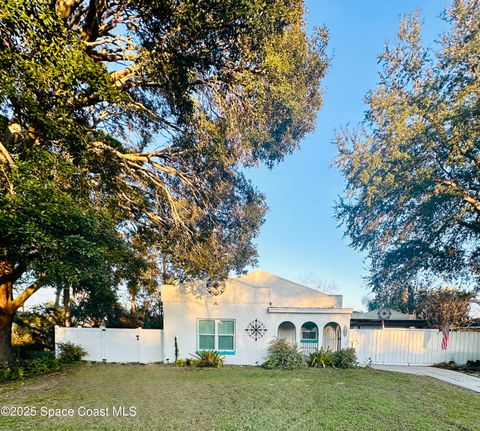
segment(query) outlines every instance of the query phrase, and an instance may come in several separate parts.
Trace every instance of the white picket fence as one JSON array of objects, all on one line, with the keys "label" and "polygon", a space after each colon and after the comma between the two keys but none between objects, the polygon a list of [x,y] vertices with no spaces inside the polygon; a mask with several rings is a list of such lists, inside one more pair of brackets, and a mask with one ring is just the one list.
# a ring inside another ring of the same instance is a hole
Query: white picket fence
[{"label": "white picket fence", "polygon": [[84,360],[100,362],[132,362],[145,363],[160,362],[164,360],[163,343],[163,331],[154,329],[144,329],[140,328],[134,329],[94,328],[82,328],[80,327],[70,328],[55,326],[55,338],[56,348],[58,351],[58,343],[71,342],[81,345],[87,352],[87,356],[83,358]]},{"label": "white picket fence", "polygon": [[469,360],[480,360],[480,332],[451,332],[447,350],[441,350],[442,335],[441,331],[432,329],[419,329],[385,328],[383,329],[351,329],[349,337],[349,345],[356,349],[358,361],[362,363],[397,365],[429,365],[452,360],[459,364],[464,364]]}]

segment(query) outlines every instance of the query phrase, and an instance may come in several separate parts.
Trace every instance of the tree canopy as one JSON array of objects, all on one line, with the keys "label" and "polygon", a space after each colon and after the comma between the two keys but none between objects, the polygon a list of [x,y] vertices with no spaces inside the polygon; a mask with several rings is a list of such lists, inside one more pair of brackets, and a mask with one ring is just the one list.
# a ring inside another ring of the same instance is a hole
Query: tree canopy
[{"label": "tree canopy", "polygon": [[[17,308],[43,284],[100,286],[106,276],[111,285],[116,277],[135,278],[136,271],[128,272],[128,268],[150,268],[147,255],[158,253],[162,276],[180,279],[197,276],[223,276],[255,262],[256,254],[253,240],[262,222],[266,209],[263,195],[242,174],[241,167],[264,163],[271,167],[297,148],[302,137],[314,128],[316,113],[321,104],[320,82],[326,71],[326,29],[319,29],[310,40],[306,35],[303,19],[304,9],[302,0],[199,0],[4,0],[0,6],[0,327],[6,325]],[[14,293],[27,280],[30,284],[14,298]],[[0,338],[0,363],[2,356],[3,334]]]},{"label": "tree canopy", "polygon": [[402,18],[397,43],[387,44],[379,59],[382,66],[378,87],[366,97],[367,109],[364,121],[357,127],[344,130],[336,136],[339,152],[337,164],[347,182],[345,193],[337,203],[337,216],[355,248],[366,252],[371,270],[368,281],[374,292],[381,294],[391,288],[399,293],[408,285],[439,285],[445,280],[474,290],[480,286],[480,69],[480,3],[476,0],[456,0],[443,16],[450,24],[450,30],[441,35],[435,52],[422,45],[420,15],[416,13]]},{"label": "tree canopy", "polygon": [[427,287],[406,282],[403,282],[389,287],[388,289],[376,290],[373,297],[366,297],[364,300],[365,304],[369,310],[374,310],[382,308],[389,308],[397,310],[401,312],[410,314],[414,313],[418,319],[425,319],[430,327],[441,329],[448,323],[452,329],[465,328],[474,322],[471,315],[472,305],[480,302],[476,299],[477,293],[475,290],[460,289],[456,286],[445,285],[440,287]]},{"label": "tree canopy", "polygon": [[468,327],[472,320],[470,316],[471,303],[475,301],[475,292],[468,292],[457,288],[453,286],[445,286],[440,289],[421,289],[417,294],[416,305],[417,317],[428,320],[431,326],[441,329],[447,324],[453,329]]}]

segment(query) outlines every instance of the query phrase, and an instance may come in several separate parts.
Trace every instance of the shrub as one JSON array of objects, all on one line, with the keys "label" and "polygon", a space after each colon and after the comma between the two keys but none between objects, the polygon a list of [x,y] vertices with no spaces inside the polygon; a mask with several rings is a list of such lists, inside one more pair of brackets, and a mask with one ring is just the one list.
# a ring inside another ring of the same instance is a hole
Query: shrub
[{"label": "shrub", "polygon": [[21,378],[41,374],[51,373],[60,370],[60,362],[51,354],[49,355],[45,355],[36,359],[25,360],[11,366],[0,368],[0,382],[21,379]]},{"label": "shrub", "polygon": [[186,366],[186,360],[180,359],[178,359],[175,361],[175,365],[180,366],[178,367],[182,367]]},{"label": "shrub", "polygon": [[0,382],[2,382],[19,379],[23,377],[24,373],[24,372],[23,368],[17,365],[12,366],[0,368]]},{"label": "shrub", "polygon": [[42,374],[57,371],[60,369],[60,362],[55,358],[53,354],[49,354],[39,358],[30,360],[25,362],[24,369],[25,373],[28,375]]},{"label": "shrub", "polygon": [[457,370],[458,368],[458,366],[454,360],[447,362],[443,362],[435,364],[434,363],[434,367],[448,369],[453,370]]},{"label": "shrub", "polygon": [[357,364],[357,360],[356,353],[354,348],[347,348],[345,349],[341,349],[333,353],[333,360],[335,367],[340,368],[354,368]]},{"label": "shrub", "polygon": [[308,365],[312,367],[322,368],[331,367],[336,367],[334,353],[329,349],[325,349],[322,347],[317,351],[310,354],[307,361]]},{"label": "shrub", "polygon": [[69,342],[59,343],[58,345],[59,351],[58,358],[60,362],[67,363],[72,363],[81,360],[87,353],[82,346]]},{"label": "shrub", "polygon": [[357,364],[357,359],[355,349],[351,348],[343,349],[333,352],[329,349],[325,349],[322,347],[321,349],[315,352],[310,354],[307,361],[309,366],[313,367],[322,368],[330,367],[337,368],[354,368]]},{"label": "shrub", "polygon": [[474,360],[468,360],[464,368],[465,370],[470,371],[480,371],[480,360],[472,361]]},{"label": "shrub", "polygon": [[200,365],[201,361],[200,359],[189,358],[185,360],[185,366],[192,367],[198,367]]},{"label": "shrub", "polygon": [[21,354],[34,350],[42,350],[47,349],[51,351],[54,349],[54,325],[63,325],[64,319],[64,313],[62,308],[49,304],[42,304],[34,307],[26,311],[17,312],[14,319],[14,324],[12,328],[12,343],[15,347],[16,351]]},{"label": "shrub", "polygon": [[223,366],[224,362],[222,357],[216,352],[211,350],[206,350],[196,355],[198,363],[193,363],[190,361],[190,365],[201,367],[206,367],[217,368]]},{"label": "shrub", "polygon": [[302,353],[298,351],[296,346],[289,343],[283,339],[276,339],[271,341],[268,350],[267,358],[262,367],[268,369],[297,369],[305,366],[305,359]]}]

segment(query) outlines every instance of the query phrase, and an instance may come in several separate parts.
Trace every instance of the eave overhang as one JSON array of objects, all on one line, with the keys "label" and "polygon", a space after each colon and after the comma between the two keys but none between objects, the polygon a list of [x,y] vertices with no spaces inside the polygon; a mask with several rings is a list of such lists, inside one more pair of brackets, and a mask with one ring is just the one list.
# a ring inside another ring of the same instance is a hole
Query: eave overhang
[{"label": "eave overhang", "polygon": [[328,308],[306,307],[268,307],[268,312],[271,313],[309,314],[347,314],[351,315],[354,309],[348,308]]}]

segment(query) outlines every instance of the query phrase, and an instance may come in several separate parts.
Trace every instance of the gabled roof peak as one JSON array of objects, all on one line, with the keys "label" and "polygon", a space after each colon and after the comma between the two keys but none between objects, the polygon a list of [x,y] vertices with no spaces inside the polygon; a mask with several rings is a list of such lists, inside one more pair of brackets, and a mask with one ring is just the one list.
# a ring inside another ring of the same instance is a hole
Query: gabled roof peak
[{"label": "gabled roof peak", "polygon": [[257,269],[240,276],[234,280],[251,285],[258,287],[274,287],[275,284],[280,282],[289,284],[293,287],[301,288],[306,289],[320,295],[327,296],[332,296],[320,291],[320,290],[295,282],[274,274],[268,272],[261,269]]}]

